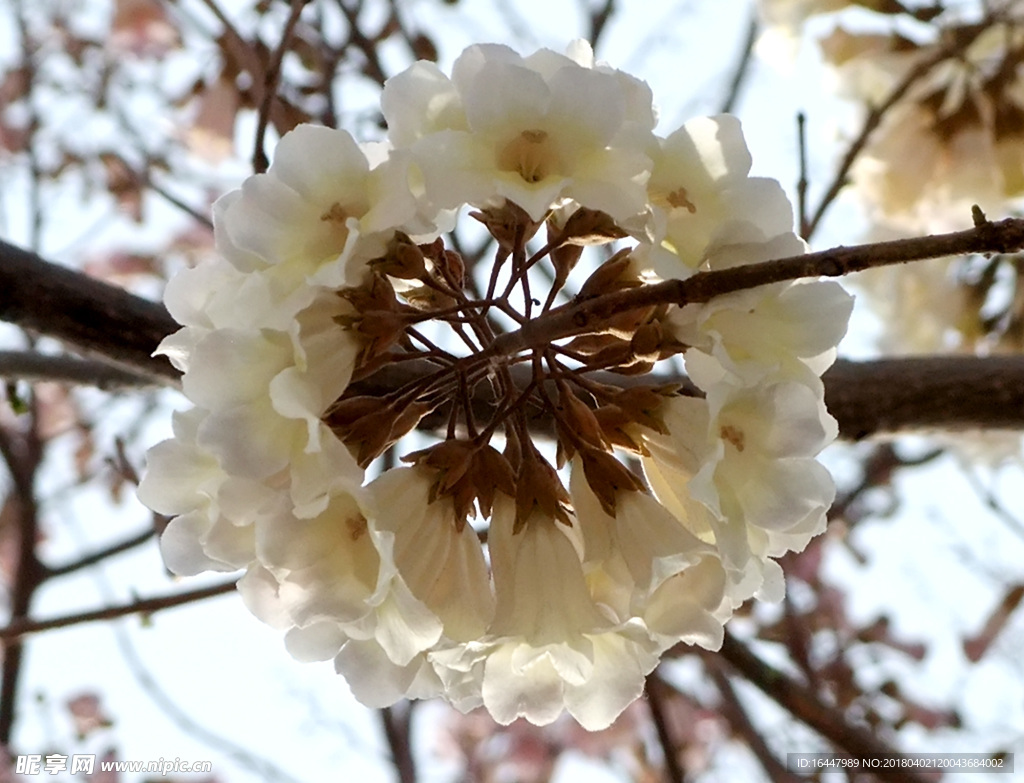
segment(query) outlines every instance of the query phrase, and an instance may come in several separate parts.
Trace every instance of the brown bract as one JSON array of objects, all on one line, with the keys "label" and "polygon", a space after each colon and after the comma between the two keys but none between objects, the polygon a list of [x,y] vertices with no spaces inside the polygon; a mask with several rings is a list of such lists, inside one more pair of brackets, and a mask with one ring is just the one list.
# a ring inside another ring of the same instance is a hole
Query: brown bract
[{"label": "brown bract", "polygon": [[[429,499],[451,498],[460,530],[472,515],[489,516],[498,491],[516,499],[516,532],[534,515],[571,524],[571,499],[557,472],[532,441],[531,422],[540,413],[552,419],[558,467],[580,455],[585,478],[608,513],[614,513],[617,493],[646,490],[643,481],[617,457],[616,450],[641,454],[636,427],[665,430],[656,410],[674,390],[641,387],[624,390],[596,382],[595,371],[637,376],[685,349],[662,323],[670,306],[644,302],[595,321],[568,338],[556,336],[521,350],[498,354],[494,347],[509,334],[509,322],[524,328],[557,309],[556,298],[578,303],[646,287],[627,246],[610,253],[579,282],[572,279],[585,247],[604,245],[628,236],[607,213],[584,208],[554,211],[542,221],[533,221],[518,205],[509,203],[471,213],[495,238],[498,249],[492,258],[468,258],[438,239],[421,245],[399,231],[393,234],[382,257],[371,260],[365,284],[338,292],[352,311],[335,319],[363,342],[352,378],[360,380],[395,362],[416,361],[434,368],[379,399],[349,391],[331,407],[323,420],[351,450],[360,465],[367,466],[432,411],[448,420],[443,441],[407,455],[404,459],[435,473]],[[504,455],[489,443],[496,435],[506,443]],[[481,387],[488,388],[489,406],[480,406]],[[546,226],[546,243],[536,240],[540,227]],[[436,335],[439,327],[451,333],[443,340]],[[526,385],[521,371],[529,367]]]},{"label": "brown bract", "polygon": [[490,445],[461,440],[447,440],[428,448],[406,455],[403,460],[421,466],[433,469],[436,473],[436,480],[432,483],[429,495],[430,503],[441,497],[451,497],[454,506],[457,528],[460,533],[469,518],[479,510],[480,516],[490,517],[497,492],[501,491],[509,497],[516,497],[516,475],[507,459]]}]

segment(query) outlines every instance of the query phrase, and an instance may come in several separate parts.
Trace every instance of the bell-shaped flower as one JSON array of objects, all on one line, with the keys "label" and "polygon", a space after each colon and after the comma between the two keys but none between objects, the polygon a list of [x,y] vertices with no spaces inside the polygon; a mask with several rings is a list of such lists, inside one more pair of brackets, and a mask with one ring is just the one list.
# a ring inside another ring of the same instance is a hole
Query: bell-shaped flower
[{"label": "bell-shaped flower", "polygon": [[246,180],[240,190],[224,196],[215,206],[214,213],[218,252],[244,272],[277,267],[272,276],[285,296],[305,283],[332,288],[359,284],[366,273],[366,261],[383,253],[387,233],[416,217],[417,205],[409,186],[408,164],[401,155],[392,156],[373,169],[365,153],[347,132],[319,126],[299,125],[279,141],[271,168]]},{"label": "bell-shaped flower", "polygon": [[296,452],[320,452],[327,431],[320,417],[347,387],[360,347],[358,340],[334,321],[341,307],[339,298],[324,292],[292,318],[287,334],[269,329],[251,330],[227,328],[208,330],[189,327],[161,343],[160,352],[175,352],[180,346],[179,337],[184,331],[200,337],[185,349],[183,390],[192,402],[209,410],[197,436],[201,446],[219,458],[225,470],[234,475],[264,480],[293,463]]},{"label": "bell-shaped flower", "polygon": [[699,561],[711,548],[702,542],[651,495],[642,490],[616,492],[614,516],[607,514],[584,475],[581,460],[578,455],[573,461],[570,482],[570,490],[584,546],[584,564],[598,563],[614,556],[622,557],[638,590],[646,596],[667,579]]},{"label": "bell-shaped flower", "polygon": [[[829,281],[764,286],[717,297],[706,303],[674,309],[668,316],[674,338],[713,356],[722,367],[746,385],[755,385],[767,378],[788,379],[815,385],[816,380],[834,361],[837,345],[845,334],[854,300],[839,284]],[[699,361],[698,353],[686,361]],[[699,371],[692,378],[696,383]]]},{"label": "bell-shaped flower", "polygon": [[643,691],[645,677],[658,661],[652,644],[640,624],[621,624],[600,610],[589,594],[577,545],[569,537],[578,533],[536,509],[515,533],[516,506],[512,500],[500,495],[496,502],[488,537],[497,602],[494,620],[482,641],[466,646],[483,660],[481,693],[484,704],[496,721],[506,725],[521,716],[540,726],[551,722],[565,709],[590,731],[605,727]]},{"label": "bell-shaped flower", "polygon": [[656,247],[650,256],[650,267],[662,279],[685,278],[710,261],[716,250],[723,245],[760,242],[792,230],[793,218],[791,206],[778,181],[749,176],[751,160],[738,119],[728,115],[693,119],[664,139],[652,153],[654,165],[648,186],[652,215],[648,232]]},{"label": "bell-shaped flower", "polygon": [[210,411],[200,426],[197,435],[198,445],[217,456],[227,473],[257,479],[264,479],[287,467],[292,452],[303,450],[307,428],[304,424],[276,413],[270,394],[270,382],[293,362],[293,347],[288,335],[267,331],[254,332],[232,329],[222,329],[208,333],[193,347],[182,383],[184,392],[192,402]]},{"label": "bell-shaped flower", "polygon": [[[296,289],[286,297],[272,268],[255,271],[242,271],[221,256],[204,259],[194,267],[181,270],[168,280],[164,293],[164,302],[173,318],[196,335],[189,341],[177,341],[181,345],[190,346],[210,330],[223,328],[288,330],[297,312],[308,305],[318,293],[308,286]],[[176,355],[167,350],[163,351],[174,361]]]},{"label": "bell-shaped flower", "polygon": [[368,486],[374,505],[374,529],[379,537],[387,537],[397,572],[415,597],[426,605],[444,623],[444,634],[448,639],[462,642],[480,638],[493,617],[494,603],[488,570],[482,547],[474,528],[457,520],[451,497],[431,498],[431,487],[437,477],[424,466],[389,469]]},{"label": "bell-shaped flower", "polygon": [[733,602],[727,594],[727,576],[717,552],[713,546],[698,539],[670,509],[643,490],[617,493],[614,518],[607,514],[584,478],[576,459],[573,466],[570,488],[586,551],[585,566],[589,586],[595,599],[623,620],[634,618],[641,620],[661,651],[681,642],[717,649],[723,638],[723,623],[732,614]]},{"label": "bell-shaped flower", "polygon": [[813,391],[797,383],[772,384],[764,390],[748,389],[727,394],[725,385],[717,388],[708,400],[680,396],[667,401],[660,412],[668,431],[664,434],[643,429],[641,436],[648,452],[641,458],[646,476],[658,500],[697,537],[716,548],[726,571],[728,596],[736,603],[755,595],[765,600],[779,600],[784,586],[778,565],[768,559],[792,550],[801,550],[811,537],[821,532],[835,490],[829,475],[812,457],[834,434],[834,427]]},{"label": "bell-shaped flower", "polygon": [[443,685],[424,653],[420,653],[409,662],[403,665],[396,664],[378,642],[372,639],[352,639],[345,642],[334,659],[336,671],[345,677],[353,694],[359,702],[368,707],[377,709],[390,706],[403,699],[417,699],[432,698],[443,694]]},{"label": "bell-shaped flower", "polygon": [[[261,514],[272,513],[283,506],[279,494],[254,482],[229,476],[223,470],[215,457],[197,444],[196,437],[206,412],[200,409],[174,413],[173,437],[154,446],[147,454],[147,469],[139,485],[138,496],[148,506],[159,513],[173,516],[161,536],[161,549],[167,568],[180,575],[193,575],[205,571],[231,571],[243,568],[254,558],[255,544],[251,521]],[[237,502],[242,493],[247,497],[244,504]]]},{"label": "bell-shaped flower", "polygon": [[251,610],[262,619],[269,618],[292,628],[290,645],[306,659],[328,659],[337,655],[347,640],[374,641],[393,664],[403,668],[440,639],[442,623],[410,590],[398,574],[393,558],[393,537],[373,530],[371,498],[365,489],[353,487],[348,491],[335,491],[323,513],[309,520],[286,515],[256,523],[256,553],[258,564],[238,585]]},{"label": "bell-shaped flower", "polygon": [[[414,140],[411,149],[424,180],[427,201],[444,210],[466,203],[480,207],[498,206],[506,199],[515,203],[537,221],[567,198],[624,220],[644,211],[650,163],[644,149],[650,145],[650,131],[643,131],[644,109],[637,107],[637,88],[606,69],[585,68],[570,58],[548,53],[531,61],[500,45],[469,47],[454,64],[451,89],[427,66],[419,65],[389,81],[385,91],[385,108],[396,110],[397,142]],[[435,100],[420,126],[402,119],[397,98],[425,81]],[[648,105],[646,115],[653,120],[653,109]]]},{"label": "bell-shaped flower", "polygon": [[[708,390],[708,423],[701,468],[688,484],[691,495],[711,510],[710,523],[724,561],[731,568],[745,569],[751,557],[760,560],[792,550],[800,551],[811,537],[823,531],[826,512],[834,498],[835,488],[828,471],[813,457],[836,436],[836,426],[816,391],[800,383],[782,382],[751,388],[735,387],[722,383]],[[673,407],[671,402],[665,421],[674,440],[678,437]]]},{"label": "bell-shaped flower", "polygon": [[665,580],[643,603],[641,615],[649,634],[658,641],[660,649],[667,649],[679,643],[695,645],[711,650],[719,650],[724,638],[724,624],[731,616],[735,605],[740,604],[730,593],[727,574],[718,556],[708,551],[697,563]]}]

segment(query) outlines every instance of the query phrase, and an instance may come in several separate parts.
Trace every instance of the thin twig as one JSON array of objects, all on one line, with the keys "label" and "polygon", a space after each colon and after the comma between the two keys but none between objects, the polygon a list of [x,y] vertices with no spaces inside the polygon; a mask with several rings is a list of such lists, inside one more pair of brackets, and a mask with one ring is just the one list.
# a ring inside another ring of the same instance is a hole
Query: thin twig
[{"label": "thin twig", "polygon": [[798,112],[797,119],[799,158],[799,179],[797,185],[799,235],[807,241],[810,230],[807,212],[807,192],[809,184],[807,169],[807,149],[806,126],[806,115],[802,112]]},{"label": "thin twig", "polygon": [[569,303],[536,317],[516,331],[500,335],[479,357],[484,358],[515,355],[521,351],[540,347],[562,338],[601,331],[612,316],[639,308],[670,304],[680,305],[707,302],[715,297],[768,284],[804,278],[841,276],[869,268],[943,256],[993,252],[1009,253],[1024,249],[1024,219],[1010,218],[997,222],[986,222],[968,230],[919,238],[903,239],[834,249],[730,268],[698,273],[684,280],[673,279]]},{"label": "thin twig", "polygon": [[647,702],[658,737],[665,763],[666,779],[671,783],[685,783],[685,771],[680,763],[675,740],[672,738],[667,715],[666,700],[670,686],[661,679],[656,671],[648,675],[646,685]]},{"label": "thin twig", "polygon": [[152,377],[137,374],[101,361],[91,360],[65,355],[42,354],[34,351],[0,351],[0,378],[32,382],[47,381],[93,386],[106,391],[129,388],[135,389],[159,386]]},{"label": "thin twig", "polygon": [[38,72],[36,58],[40,44],[30,34],[26,8],[33,4],[18,0],[16,4],[16,24],[21,52],[22,77],[25,81],[24,93],[28,116],[25,126],[25,137],[27,141],[25,148],[29,172],[28,188],[29,246],[35,250],[41,249],[45,215],[43,207],[42,194],[43,171],[39,153],[38,140],[41,124],[40,115],[34,99]]},{"label": "thin twig", "polygon": [[274,52],[263,74],[263,93],[259,109],[252,162],[254,173],[264,173],[270,164],[264,148],[264,142],[272,105],[276,99],[277,84],[284,55],[289,46],[294,29],[308,0],[291,0],[290,14],[286,22],[278,47]]},{"label": "thin twig", "polygon": [[603,6],[589,12],[589,31],[587,39],[595,51],[603,34],[610,19],[615,12],[615,0],[605,0]]},{"label": "thin twig", "polygon": [[[31,389],[27,397],[27,412],[23,419],[9,427],[0,427],[0,452],[11,480],[10,493],[5,501],[14,513],[10,524],[13,542],[10,560],[13,570],[8,579],[7,600],[10,618],[16,623],[28,618],[34,595],[44,579],[44,571],[36,552],[39,530],[39,510],[35,492],[36,477],[43,457],[43,444],[38,432],[38,402]],[[20,640],[1,638],[2,668],[0,672],[0,746],[8,746],[11,740],[25,649]]]},{"label": "thin twig", "polygon": [[744,644],[736,640],[727,630],[720,655],[746,679],[798,719],[812,728],[840,749],[855,758],[877,758],[897,760],[897,766],[890,768],[879,768],[873,771],[879,779],[905,783],[930,783],[929,778],[916,774],[911,766],[899,766],[899,760],[907,757],[901,752],[887,745],[871,731],[848,721],[842,713],[827,705],[805,685],[771,666],[757,656]]},{"label": "thin twig", "polygon": [[1005,508],[993,491],[984,486],[979,476],[971,469],[962,471],[965,478],[979,499],[1019,538],[1024,539],[1024,522]]},{"label": "thin twig", "polygon": [[19,639],[27,635],[91,622],[107,620],[138,613],[151,614],[157,611],[190,603],[231,592],[235,589],[237,579],[231,581],[172,595],[137,600],[127,604],[105,607],[93,610],[73,613],[45,620],[16,619],[0,630],[0,639],[4,640]]},{"label": "thin twig", "polygon": [[757,9],[753,8],[751,12],[743,45],[739,58],[733,70],[733,74],[725,97],[719,108],[719,113],[729,113],[733,111],[749,71],[753,52],[760,28]]},{"label": "thin twig", "polygon": [[363,73],[378,83],[382,88],[387,78],[387,74],[380,59],[378,50],[379,34],[375,36],[367,36],[359,27],[358,17],[362,6],[361,2],[356,3],[354,7],[350,7],[344,0],[336,0],[337,4],[345,17],[349,25],[347,46],[354,46],[362,52],[366,59]]},{"label": "thin twig", "polygon": [[165,200],[185,213],[198,223],[208,229],[213,231],[214,225],[212,219],[205,213],[193,207],[178,197],[171,193],[165,188],[152,180],[150,176],[140,175],[132,170],[132,174],[139,176],[143,183],[150,189]]},{"label": "thin twig", "polygon": [[109,558],[130,550],[145,543],[153,538],[155,533],[154,528],[150,528],[122,541],[108,546],[60,566],[54,567],[45,567],[46,578],[54,578],[66,575],[102,562]]},{"label": "thin twig", "polygon": [[747,743],[773,783],[799,783],[804,779],[788,771],[767,745],[762,731],[753,724],[729,678],[722,670],[720,663],[709,658],[705,659],[705,663],[724,701],[722,712]]}]

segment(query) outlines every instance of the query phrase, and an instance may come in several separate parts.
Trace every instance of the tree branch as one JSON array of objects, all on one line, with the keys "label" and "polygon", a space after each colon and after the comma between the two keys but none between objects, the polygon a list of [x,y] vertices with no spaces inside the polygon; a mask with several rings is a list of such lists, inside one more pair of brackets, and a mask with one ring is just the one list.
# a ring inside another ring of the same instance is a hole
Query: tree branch
[{"label": "tree branch", "polygon": [[109,558],[130,550],[147,542],[155,536],[156,530],[151,527],[131,537],[93,552],[60,566],[52,567],[44,566],[46,579],[60,577],[97,564]]},{"label": "tree branch", "polygon": [[595,50],[598,48],[599,42],[606,27],[610,19],[615,12],[615,0],[605,0],[604,4],[589,11],[589,31],[587,35],[587,39]]},{"label": "tree branch", "polygon": [[[27,618],[36,591],[45,578],[44,570],[36,552],[39,529],[39,508],[35,492],[35,483],[43,455],[43,445],[38,433],[38,404],[34,394],[29,392],[26,417],[8,427],[0,427],[0,452],[11,480],[11,490],[4,504],[11,504],[13,541],[8,554],[13,569],[8,576],[7,603],[13,623]],[[0,669],[0,746],[9,745],[15,722],[17,699],[25,649],[20,640],[0,638],[2,665]]]},{"label": "tree branch", "polygon": [[660,678],[656,670],[647,676],[645,693],[647,702],[656,731],[664,759],[666,778],[669,783],[684,783],[686,775],[678,755],[679,749],[670,729],[666,702],[673,687]]},{"label": "tree branch", "polygon": [[[868,730],[851,723],[839,712],[823,703],[811,689],[761,660],[745,645],[726,632],[720,655],[746,679],[798,719],[812,728],[843,751],[860,758],[902,758],[904,754],[888,746]],[[928,783],[930,778],[914,773],[913,767],[897,768],[891,769],[878,769],[873,772],[878,778],[906,783]]]},{"label": "tree branch", "polygon": [[[841,439],[858,440],[879,434],[930,428],[957,431],[977,429],[1024,430],[1024,356],[975,357],[971,356],[925,356],[855,362],[840,360],[823,376],[826,405],[838,422]],[[436,370],[435,365],[413,361],[394,363],[352,386],[352,394],[383,396]],[[641,385],[681,385],[686,393],[699,394],[685,376],[663,372],[639,376],[620,376],[605,372],[590,374],[595,381],[618,387]],[[473,390],[473,412],[481,421],[489,418],[496,403],[495,392],[488,384],[481,383]],[[531,412],[530,426],[540,431],[553,428],[550,410]],[[522,390],[531,382],[531,368],[521,365],[509,369],[516,386]],[[441,427],[448,417],[444,412],[427,415],[421,422],[421,429]]]},{"label": "tree branch", "polygon": [[511,356],[526,350],[543,346],[555,340],[598,331],[611,317],[630,310],[666,304],[681,305],[706,302],[718,296],[769,284],[805,278],[838,277],[869,268],[931,258],[976,253],[1012,253],[1024,249],[1024,219],[1010,218],[998,222],[982,221],[972,229],[918,238],[896,240],[849,247],[841,246],[828,250],[718,270],[700,272],[684,280],[673,279],[569,303],[531,320],[516,331],[500,335],[480,356],[485,358]]},{"label": "tree branch", "polygon": [[34,620],[24,619],[12,621],[8,626],[0,629],[0,639],[5,640],[18,639],[26,635],[90,622],[108,620],[132,614],[140,613],[151,614],[157,611],[194,602],[233,591],[236,585],[236,579],[227,582],[172,595],[137,600],[128,604],[69,614],[46,620]]},{"label": "tree branch", "polygon": [[724,665],[717,661],[705,659],[705,665],[722,697],[723,702],[719,709],[722,714],[733,726],[734,730],[747,744],[773,783],[800,783],[805,779],[788,771],[785,766],[775,755],[769,747],[760,729],[754,725],[744,706],[723,669]]},{"label": "tree branch", "polygon": [[291,0],[291,8],[278,46],[267,65],[263,75],[263,95],[259,107],[252,162],[254,173],[264,173],[270,164],[264,149],[264,140],[272,107],[276,99],[276,92],[283,58],[291,42],[291,38],[302,11],[309,0]]},{"label": "tree branch", "polygon": [[175,382],[179,374],[165,357],[151,357],[160,340],[180,328],[162,305],[133,295],[126,291],[70,269],[46,262],[36,254],[0,241],[0,320],[8,321],[32,332],[61,339],[76,347],[145,374],[164,384]]},{"label": "tree branch", "polygon": [[32,382],[47,381],[92,386],[107,391],[129,388],[136,389],[144,387],[159,385],[152,376],[138,374],[102,361],[83,359],[74,356],[42,354],[34,351],[0,351],[0,378]]},{"label": "tree branch", "polygon": [[824,375],[826,406],[839,423],[842,438],[857,440],[877,434],[928,428],[959,431],[974,429],[1007,429],[1024,430],[1024,356],[924,356],[859,362],[840,361]]},{"label": "tree branch", "polygon": [[[845,438],[858,439],[882,432],[927,427],[960,429],[977,428],[1024,428],[1024,357],[937,356],[864,362],[840,362],[825,375],[826,400]],[[569,303],[527,322],[520,330],[499,336],[481,358],[514,355],[524,350],[579,333],[598,330],[609,317],[631,309],[669,303],[705,302],[719,295],[771,283],[807,277],[838,276],[875,266],[966,253],[1011,253],[1024,248],[1024,219],[1008,219],[997,222],[982,221],[971,230],[834,249],[729,269],[698,273],[685,280],[673,280]],[[150,356],[163,337],[179,328],[163,307],[74,271],[45,262],[36,255],[0,242],[0,318],[63,340],[106,357],[168,385],[177,381],[179,374],[164,357]],[[362,394],[385,394],[428,370],[413,362],[399,362],[354,386]],[[611,383],[671,383],[686,380],[678,377],[652,375],[628,379],[607,376]],[[488,405],[486,384],[477,388],[474,403]]]},{"label": "tree branch", "polygon": [[416,783],[417,777],[415,758],[413,754],[411,736],[411,721],[413,702],[407,701],[394,706],[382,708],[378,711],[384,732],[392,757],[392,761],[400,783]]},{"label": "tree branch", "polygon": [[732,112],[748,75],[754,49],[760,29],[758,10],[752,7],[747,27],[745,39],[737,62],[734,67],[732,77],[726,95],[719,108],[719,113],[728,113]]}]

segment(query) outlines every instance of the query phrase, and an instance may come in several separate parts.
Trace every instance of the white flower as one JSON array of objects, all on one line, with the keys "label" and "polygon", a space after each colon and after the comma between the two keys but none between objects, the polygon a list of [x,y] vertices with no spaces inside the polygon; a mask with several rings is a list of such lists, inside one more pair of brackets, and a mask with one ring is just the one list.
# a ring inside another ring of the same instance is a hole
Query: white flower
[{"label": "white flower", "polygon": [[[651,165],[644,151],[654,119],[652,106],[639,105],[637,85],[605,69],[587,68],[568,58],[548,51],[525,59],[502,45],[471,46],[455,63],[451,82],[446,84],[431,66],[418,65],[390,80],[385,87],[385,117],[395,129],[392,140],[396,145],[413,141],[411,149],[424,178],[427,199],[444,210],[466,203],[481,207],[497,206],[506,198],[521,207],[536,221],[567,197],[623,220],[644,210],[644,188]],[[408,117],[408,109],[427,106],[423,118]],[[410,107],[400,99],[414,91],[420,94]]]},{"label": "white flower", "polygon": [[[838,283],[826,281],[764,286],[714,298],[706,304],[692,305],[673,311],[670,316],[676,338],[712,355],[722,367],[748,385],[753,385],[768,377],[789,379],[816,385],[816,379],[834,362],[836,347],[846,331],[854,300]],[[688,357],[691,365],[697,354]]]},{"label": "white flower", "polygon": [[[802,547],[821,530],[835,488],[814,457],[837,433],[824,407],[821,379],[849,317],[850,299],[836,284],[778,284],[681,307],[652,307],[615,318],[604,335],[582,334],[563,349],[581,367],[561,367],[557,352],[532,345],[507,358],[490,326],[496,307],[526,327],[530,314],[509,311],[534,298],[524,268],[514,272],[502,297],[456,290],[480,271],[435,236],[460,207],[520,206],[485,215],[487,230],[518,258],[540,221],[561,210],[548,226],[556,272],[572,269],[580,243],[630,236],[640,244],[591,276],[589,293],[797,255],[806,247],[792,232],[792,211],[778,183],[749,176],[751,162],[738,121],[728,116],[696,120],[659,141],[649,88],[638,80],[595,61],[588,45],[577,41],[565,56],[544,49],[526,58],[503,46],[472,46],[456,61],[451,78],[423,62],[388,82],[382,102],[391,141],[362,148],[344,132],[302,125],[280,141],[272,167],[216,202],[215,230],[220,258],[183,272],[167,286],[166,305],[183,327],[159,348],[183,374],[182,389],[195,408],[175,417],[174,438],[153,448],[139,494],[153,509],[174,516],[161,540],[166,562],[179,573],[245,568],[238,590],[254,615],[284,632],[286,649],[299,661],[332,661],[362,703],[379,708],[401,699],[442,696],[462,711],[483,706],[500,722],[550,723],[566,710],[588,729],[606,728],[640,693],[661,652],[681,642],[717,650],[732,610],[751,595],[778,599],[784,584],[774,557]],[[651,388],[619,389],[589,381],[585,373],[625,361],[636,369],[683,351],[688,375],[707,398],[671,397]],[[386,469],[368,484],[349,447],[367,462],[428,415],[449,415],[446,442],[405,456],[414,466]],[[537,403],[555,413],[559,452],[573,460],[569,492],[530,441],[529,411]],[[431,369],[384,396],[366,391],[389,362]],[[506,362],[532,361],[533,381],[520,389]],[[479,410],[473,395],[490,379],[495,396],[490,412]],[[621,461],[616,448],[639,455],[648,484]],[[450,328],[465,343],[452,355],[436,327]],[[501,432],[505,453],[489,444]]]},{"label": "white flower", "polygon": [[[950,230],[962,226],[974,203],[987,212],[1004,211],[1006,202],[1024,195],[1024,130],[1024,84],[1018,64],[1020,49],[1024,42],[1018,11],[1006,6],[1007,17],[979,27],[973,20],[947,16],[928,41],[910,41],[889,21],[887,34],[863,34],[837,30],[821,43],[826,56],[835,66],[835,74],[849,96],[872,107],[881,103],[919,67],[933,59],[936,63],[911,83],[902,98],[887,111],[851,170],[851,179],[879,220],[898,221],[914,232]],[[952,37],[959,41],[955,55],[942,57],[942,49]]]},{"label": "white flower", "polygon": [[655,244],[650,264],[659,277],[666,279],[687,277],[703,265],[719,268],[730,265],[722,261],[711,262],[716,250],[724,245],[761,242],[792,230],[792,209],[779,183],[775,180],[749,176],[751,158],[743,137],[739,121],[730,115],[693,119],[663,140],[654,155],[654,166],[648,186],[652,218],[647,230]]},{"label": "white flower", "polygon": [[716,548],[696,537],[683,519],[645,491],[618,492],[614,518],[605,512],[584,478],[577,459],[573,465],[570,489],[583,537],[587,580],[595,600],[610,608],[622,622],[634,617],[641,620],[661,651],[681,642],[718,650],[723,638],[723,623],[732,614],[733,604],[726,594],[727,578]]},{"label": "white flower", "polygon": [[139,485],[138,496],[148,506],[159,513],[173,516],[161,538],[161,550],[167,567],[176,574],[191,575],[207,571],[230,571],[243,568],[254,558],[255,542],[251,524],[257,515],[274,512],[280,508],[281,500],[278,494],[254,482],[229,476],[224,472],[214,455],[198,446],[196,435],[207,413],[200,409],[175,413],[173,419],[173,438],[156,445],[148,453],[146,471]]},{"label": "white flower", "polygon": [[398,573],[414,595],[442,620],[446,637],[462,642],[480,638],[493,617],[494,603],[489,574],[480,542],[473,527],[457,522],[451,498],[445,497],[430,501],[432,478],[430,471],[417,467],[389,469],[368,486],[374,505],[374,529],[380,537],[387,537]]},{"label": "white flower", "polygon": [[189,353],[187,370],[183,379],[183,388],[189,399],[210,412],[199,428],[197,439],[201,447],[216,455],[228,473],[257,479],[265,479],[286,467],[293,452],[303,450],[306,427],[276,413],[269,392],[270,381],[291,364],[293,355],[291,342],[286,334],[224,329],[213,331],[201,338]]},{"label": "white flower", "polygon": [[718,556],[709,553],[691,567],[674,575],[660,585],[644,603],[642,618],[649,634],[657,641],[660,649],[667,649],[679,643],[695,645],[711,650],[720,650],[724,637],[724,623],[731,617],[734,604],[740,604],[729,595],[727,574]]},{"label": "white flower", "polygon": [[663,506],[644,490],[616,492],[615,516],[606,513],[585,477],[581,461],[578,456],[573,462],[570,481],[570,490],[583,544],[585,564],[598,563],[614,556],[621,556],[636,587],[646,595],[653,591],[671,576],[698,562],[711,549],[688,530]]},{"label": "white flower", "polygon": [[[875,139],[852,169],[853,180],[876,214],[889,220],[899,219],[909,226],[926,228],[943,222],[943,215],[956,211],[969,216],[971,205],[977,203],[986,211],[998,211],[1009,194],[1005,191],[991,131],[980,124],[968,125],[947,138],[935,133],[936,118],[927,110],[915,104],[899,106],[888,114]],[[1016,145],[1024,145],[1024,139],[1016,139]]]},{"label": "white flower", "polygon": [[[339,297],[321,293],[290,320],[289,331],[187,327],[162,341],[159,352],[170,354],[184,373],[182,383],[185,394],[193,402],[209,411],[199,428],[196,442],[217,458],[228,473],[264,481],[291,465],[294,472],[300,468],[316,471],[315,464],[300,455],[323,451],[325,439],[333,439],[319,418],[347,387],[359,348],[357,340],[334,321],[342,311]],[[308,502],[316,494],[307,483],[301,493]],[[336,467],[338,451],[327,460]]]},{"label": "white flower", "polygon": [[248,606],[263,621],[292,628],[291,645],[307,659],[328,659],[337,655],[348,639],[376,642],[392,663],[403,668],[440,639],[442,622],[411,593],[394,566],[391,537],[376,535],[366,490],[353,487],[349,492],[337,491],[323,513],[311,519],[282,516],[256,522],[256,560],[238,586]]},{"label": "white flower", "polygon": [[605,615],[590,597],[577,548],[568,536],[576,533],[536,510],[527,520],[520,531],[514,534],[515,504],[503,495],[495,505],[489,536],[497,604],[494,621],[480,644],[467,646],[483,658],[481,693],[484,705],[498,723],[507,724],[520,716],[540,726],[551,722],[566,708],[584,727],[593,730],[604,728],[643,691],[645,675],[657,664],[657,657],[641,626],[626,626]]},{"label": "white flower", "polygon": [[415,219],[417,206],[409,186],[407,162],[397,154],[371,170],[367,157],[347,132],[313,125],[300,125],[281,138],[269,171],[247,179],[240,190],[227,194],[215,205],[214,216],[218,251],[243,272],[272,269],[271,276],[284,294],[290,294],[304,283],[334,288],[357,284],[364,278],[366,261],[382,254],[388,231]]},{"label": "white flower", "polygon": [[395,664],[382,646],[374,640],[346,640],[334,660],[336,671],[345,677],[354,696],[364,705],[371,708],[381,708],[390,706],[403,699],[417,699],[430,698],[442,695],[448,697],[442,684],[425,654],[420,654],[404,665]]},{"label": "white flower", "polygon": [[[834,498],[835,489],[829,473],[813,457],[836,436],[835,422],[825,411],[819,395],[802,383],[780,382],[752,388],[733,387],[726,384],[712,386],[706,402],[690,398],[676,398],[665,404],[663,414],[669,433],[668,439],[654,433],[645,436],[657,471],[663,476],[690,475],[686,485],[690,496],[712,512],[698,519],[698,525],[709,527],[726,566],[736,575],[745,573],[750,562],[802,550],[810,538],[824,530],[825,515]],[[679,493],[683,488],[652,481],[656,492]]]}]

